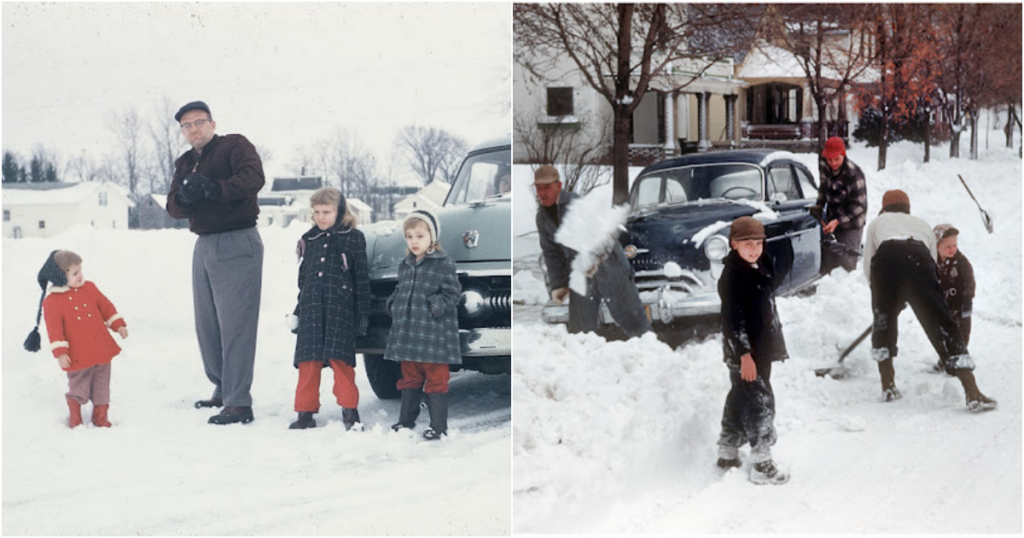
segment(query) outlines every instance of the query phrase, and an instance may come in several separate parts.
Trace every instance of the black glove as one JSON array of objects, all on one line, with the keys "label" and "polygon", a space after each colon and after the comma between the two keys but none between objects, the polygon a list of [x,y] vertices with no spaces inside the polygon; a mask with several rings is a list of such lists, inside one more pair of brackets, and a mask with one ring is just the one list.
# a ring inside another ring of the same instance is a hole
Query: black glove
[{"label": "black glove", "polygon": [[820,221],[823,215],[822,210],[823,210],[822,206],[817,205],[813,205],[808,208],[809,213],[816,219]]},{"label": "black glove", "polygon": [[187,180],[183,180],[182,186],[177,190],[175,197],[175,202],[182,207],[191,207],[203,196],[203,192],[201,188],[197,188],[193,183],[188,182],[188,178]]},{"label": "black glove", "polygon": [[220,198],[222,194],[222,189],[219,183],[207,179],[202,185],[203,196],[207,199],[212,200],[216,200]]}]

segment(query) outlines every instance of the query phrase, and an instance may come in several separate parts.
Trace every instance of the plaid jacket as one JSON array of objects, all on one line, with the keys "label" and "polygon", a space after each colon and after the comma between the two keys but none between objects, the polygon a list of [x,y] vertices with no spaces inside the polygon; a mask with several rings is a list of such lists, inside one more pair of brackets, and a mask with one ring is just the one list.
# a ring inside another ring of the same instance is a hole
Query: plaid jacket
[{"label": "plaid jacket", "polygon": [[370,292],[365,238],[361,231],[336,225],[325,231],[315,226],[300,238],[298,249],[301,259],[298,278],[299,292],[295,314],[300,318],[293,365],[308,361],[322,361],[326,367],[330,359],[338,359],[352,366],[356,366],[355,351],[356,334],[365,334],[368,325],[370,305]]},{"label": "plaid jacket", "polygon": [[387,309],[393,320],[385,352],[385,359],[396,361],[409,361],[435,363],[461,364],[461,350],[458,329],[458,315],[457,308],[461,299],[461,285],[457,277],[455,262],[442,250],[434,250],[417,263],[414,255],[408,254],[399,266],[398,284],[387,302]]},{"label": "plaid jacket", "polygon": [[846,157],[843,164],[837,171],[833,171],[828,165],[824,158],[819,158],[819,190],[816,204],[825,208],[825,223],[835,219],[839,221],[838,230],[845,230],[862,228],[866,225],[867,205],[867,194],[865,178],[861,169]]}]

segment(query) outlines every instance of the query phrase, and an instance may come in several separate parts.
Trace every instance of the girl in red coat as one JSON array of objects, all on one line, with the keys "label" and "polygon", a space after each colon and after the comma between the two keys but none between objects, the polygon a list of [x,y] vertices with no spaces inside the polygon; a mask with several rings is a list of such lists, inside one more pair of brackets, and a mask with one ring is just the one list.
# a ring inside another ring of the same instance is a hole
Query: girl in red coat
[{"label": "girl in red coat", "polygon": [[[107,416],[109,405],[110,362],[121,350],[109,333],[115,330],[124,340],[128,335],[126,323],[114,306],[93,283],[84,280],[81,257],[71,251],[59,250],[52,252],[37,276],[43,292],[40,308],[45,315],[50,347],[61,368],[68,373],[69,389],[66,398],[70,412],[69,427],[73,428],[82,424],[81,405],[91,400],[93,404],[92,422],[97,427],[111,427]],[[24,345],[30,351],[39,351],[38,323],[40,318],[37,313],[37,324]],[[47,291],[47,283],[53,284]]]}]

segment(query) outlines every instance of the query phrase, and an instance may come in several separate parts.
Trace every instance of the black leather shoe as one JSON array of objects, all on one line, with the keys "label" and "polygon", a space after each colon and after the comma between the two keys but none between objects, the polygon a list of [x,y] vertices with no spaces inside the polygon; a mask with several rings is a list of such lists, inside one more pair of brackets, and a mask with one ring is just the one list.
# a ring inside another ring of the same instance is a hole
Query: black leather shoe
[{"label": "black leather shoe", "polygon": [[238,406],[236,407],[226,407],[218,414],[211,417],[208,421],[209,424],[223,425],[238,423],[246,424],[254,420],[251,406]]},{"label": "black leather shoe", "polygon": [[354,428],[358,431],[362,431],[362,427],[358,411],[357,409],[343,408],[343,421],[346,431],[352,430]]},{"label": "black leather shoe", "polygon": [[218,398],[210,398],[212,399],[202,400],[196,401],[194,405],[196,409],[208,408],[223,407],[223,401]]}]

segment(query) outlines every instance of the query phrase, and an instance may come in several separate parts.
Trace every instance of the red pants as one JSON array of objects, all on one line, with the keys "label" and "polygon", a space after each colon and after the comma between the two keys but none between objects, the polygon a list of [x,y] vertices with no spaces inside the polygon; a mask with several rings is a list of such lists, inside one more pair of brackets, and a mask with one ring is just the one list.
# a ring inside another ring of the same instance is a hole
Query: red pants
[{"label": "red pants", "polygon": [[450,374],[448,365],[440,363],[430,363],[407,361],[400,361],[402,376],[396,385],[399,390],[423,388],[425,393],[447,393]]},{"label": "red pants", "polygon": [[[320,405],[319,398],[322,363],[317,361],[308,361],[299,363],[299,378],[296,390],[295,405],[295,412],[318,412]],[[330,360],[329,363],[334,373],[334,383],[333,392],[339,405],[344,408],[353,409],[358,408],[359,393],[355,381],[355,369],[340,360]]]}]

